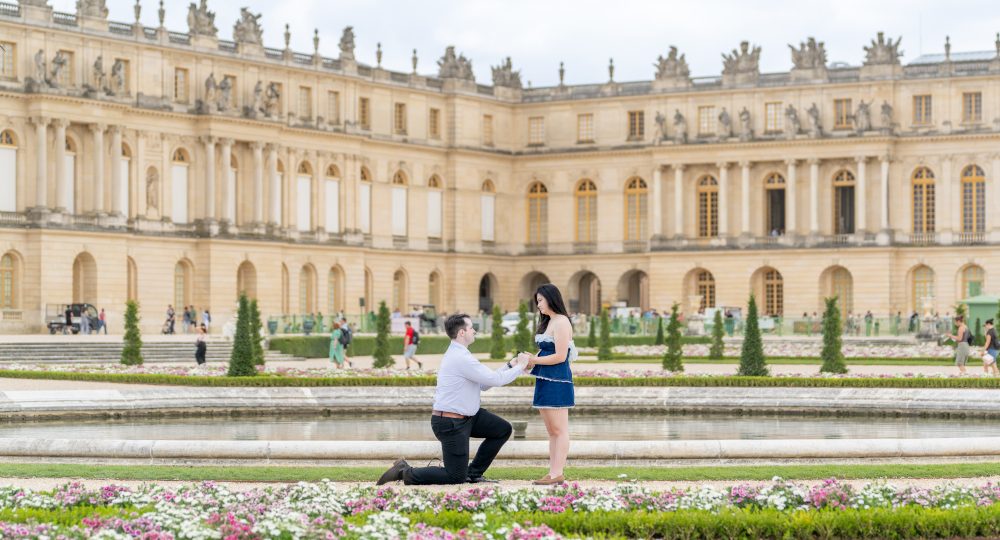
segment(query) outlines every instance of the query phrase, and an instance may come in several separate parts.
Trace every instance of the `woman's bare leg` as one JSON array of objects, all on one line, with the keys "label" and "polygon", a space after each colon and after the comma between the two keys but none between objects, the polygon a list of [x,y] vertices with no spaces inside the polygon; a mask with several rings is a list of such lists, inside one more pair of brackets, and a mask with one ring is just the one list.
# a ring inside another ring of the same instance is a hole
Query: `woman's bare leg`
[{"label": "woman's bare leg", "polygon": [[563,475],[567,460],[569,447],[568,416],[568,409],[538,409],[545,424],[549,437],[550,468],[549,473],[550,479]]}]

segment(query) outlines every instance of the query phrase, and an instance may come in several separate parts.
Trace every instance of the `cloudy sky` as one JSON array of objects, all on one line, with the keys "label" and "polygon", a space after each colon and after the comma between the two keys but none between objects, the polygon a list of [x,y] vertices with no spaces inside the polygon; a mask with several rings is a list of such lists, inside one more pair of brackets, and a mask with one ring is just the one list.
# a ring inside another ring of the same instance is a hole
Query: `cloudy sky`
[{"label": "cloudy sky", "polygon": [[[762,47],[761,68],[764,72],[789,70],[791,63],[788,46],[812,36],[825,42],[829,60],[860,64],[864,56],[862,48],[881,30],[891,37],[903,37],[904,63],[924,53],[942,53],[946,34],[951,38],[952,52],[993,50],[995,35],[1000,29],[1000,14],[996,0],[686,0],[491,0],[208,0],[222,38],[232,39],[232,27],[242,5],[262,14],[265,45],[281,49],[285,22],[291,25],[293,50],[311,53],[313,29],[319,27],[322,54],[335,57],[342,27],[355,26],[358,60],[374,65],[376,42],[382,42],[384,68],[409,72],[412,49],[417,48],[420,73],[433,74],[446,45],[452,45],[472,60],[478,82],[491,82],[490,67],[510,55],[524,82],[541,87],[558,83],[558,62],[565,61],[566,84],[606,82],[609,57],[614,59],[616,81],[652,79],[654,59],[674,44],[686,55],[693,76],[712,76],[721,73],[721,53],[736,48],[742,39]],[[187,1],[165,0],[167,28],[186,32]],[[132,22],[134,0],[107,0],[112,20]],[[142,23],[157,26],[157,1],[143,0]],[[49,0],[57,11],[74,12],[75,0]]]}]

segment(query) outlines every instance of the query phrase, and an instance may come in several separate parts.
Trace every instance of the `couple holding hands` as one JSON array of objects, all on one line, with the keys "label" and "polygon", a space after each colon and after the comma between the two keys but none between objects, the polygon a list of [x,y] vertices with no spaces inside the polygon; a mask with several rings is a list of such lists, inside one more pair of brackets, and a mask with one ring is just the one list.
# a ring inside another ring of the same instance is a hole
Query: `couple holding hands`
[{"label": "couple holding hands", "polygon": [[[549,436],[549,473],[533,483],[537,485],[559,484],[565,481],[563,471],[569,450],[568,410],[574,406],[574,389],[570,363],[576,356],[571,323],[559,289],[550,283],[538,288],[534,297],[539,315],[535,340],[539,350],[537,354],[523,352],[498,370],[491,370],[473,356],[468,348],[477,337],[468,314],[454,314],[445,321],[445,330],[451,341],[439,368],[431,421],[432,431],[442,445],[443,467],[412,467],[403,459],[399,459],[379,478],[377,485],[401,480],[408,485],[447,484],[490,482],[483,475],[512,433],[511,423],[481,407],[480,391],[508,384],[521,375],[527,373],[536,378],[532,406],[539,410]],[[469,463],[469,438],[484,439],[473,460]]]}]

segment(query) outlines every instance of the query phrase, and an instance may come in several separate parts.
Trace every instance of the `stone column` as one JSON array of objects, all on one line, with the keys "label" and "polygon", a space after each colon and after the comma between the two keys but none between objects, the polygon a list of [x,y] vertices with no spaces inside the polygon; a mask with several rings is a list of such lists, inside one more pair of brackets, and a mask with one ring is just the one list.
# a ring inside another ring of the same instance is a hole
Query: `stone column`
[{"label": "stone column", "polygon": [[880,156],[881,175],[880,173],[880,229],[887,232],[890,228],[889,215],[889,175],[891,158],[888,154]]},{"label": "stone column", "polygon": [[857,165],[856,196],[855,202],[856,206],[855,210],[856,216],[856,232],[863,233],[867,232],[867,173],[866,168],[867,156],[859,156],[855,158]]},{"label": "stone column", "polygon": [[742,160],[739,164],[741,168],[741,189],[742,193],[741,223],[741,235],[746,236],[752,236],[750,221],[750,162]]},{"label": "stone column", "polygon": [[683,172],[685,168],[685,164],[676,164],[674,167],[675,178],[674,185],[675,194],[674,192],[675,233],[675,237],[679,239],[684,237],[683,200]]},{"label": "stone column", "polygon": [[255,141],[250,144],[253,155],[253,225],[259,225],[263,224],[264,180],[264,171],[263,154],[264,142]]},{"label": "stone column", "polygon": [[[47,153],[47,127],[51,120],[47,117],[34,117],[31,121],[35,125],[36,133],[36,207],[46,209],[49,207],[47,198],[48,192],[48,185],[47,168],[48,164]],[[62,141],[63,147],[65,147],[65,140]],[[55,142],[59,145],[59,140]]]},{"label": "stone column", "polygon": [[66,155],[66,129],[70,123],[64,119],[55,119],[53,122],[55,129],[54,137],[53,156],[56,174],[56,186],[57,198],[56,205],[59,212],[67,213],[72,204],[70,198],[72,186],[69,185],[71,181],[69,173],[66,169],[65,157]]},{"label": "stone column", "polygon": [[112,142],[110,151],[112,156],[111,163],[111,214],[114,216],[123,216],[127,208],[123,209],[121,202],[121,197],[123,186],[123,180],[121,172],[122,146],[122,127],[113,125],[110,129]]},{"label": "stone column", "polygon": [[207,221],[214,221],[216,208],[215,200],[216,184],[215,148],[216,144],[216,138],[211,136],[206,136],[201,139],[204,146],[205,154],[205,210],[204,219]]},{"label": "stone column", "polygon": [[106,126],[102,124],[92,124],[90,127],[93,137],[94,152],[93,159],[93,213],[100,215],[104,213],[104,178],[105,164],[104,141],[104,133]]},{"label": "stone column", "polygon": [[653,198],[652,225],[653,238],[662,236],[662,194],[661,196],[662,167],[658,164],[654,167],[653,174],[653,185],[652,194]]},{"label": "stone column", "polygon": [[232,224],[236,221],[232,211],[232,199],[234,195],[231,191],[230,186],[230,182],[232,175],[231,161],[232,153],[233,139],[229,138],[224,138],[219,140],[221,151],[220,158],[222,171],[221,180],[221,221]]},{"label": "stone column", "polygon": [[810,167],[810,234],[815,235],[819,234],[818,198],[819,180],[819,166],[820,160],[814,158],[808,160]]},{"label": "stone column", "polygon": [[786,218],[785,227],[785,235],[789,236],[794,235],[796,231],[797,209],[796,197],[797,171],[797,160],[793,159],[786,160],[787,170],[785,202],[785,214]]},{"label": "stone column", "polygon": [[729,163],[725,162],[721,162],[717,164],[719,171],[718,200],[719,213],[718,216],[718,233],[720,237],[725,237],[729,236],[728,213],[729,215],[728,204],[728,175]]},{"label": "stone column", "polygon": [[269,223],[275,227],[280,227],[279,217],[280,213],[281,197],[281,185],[278,175],[277,167],[278,161],[277,146],[272,144],[267,145],[268,157],[268,171],[270,192]]}]

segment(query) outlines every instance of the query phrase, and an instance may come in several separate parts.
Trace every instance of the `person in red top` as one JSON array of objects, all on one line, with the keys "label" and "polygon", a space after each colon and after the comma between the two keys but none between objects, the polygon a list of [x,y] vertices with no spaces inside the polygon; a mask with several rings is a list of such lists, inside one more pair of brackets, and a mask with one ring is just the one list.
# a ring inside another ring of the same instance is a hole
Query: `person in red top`
[{"label": "person in red top", "polygon": [[416,332],[408,320],[405,324],[406,329],[404,339],[404,359],[406,363],[406,369],[410,369],[410,362],[413,361],[418,365],[418,369],[422,369],[422,364],[415,356],[418,343],[419,345],[419,333]]}]

